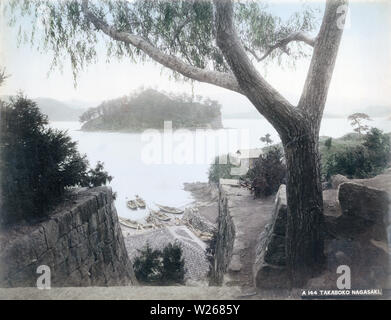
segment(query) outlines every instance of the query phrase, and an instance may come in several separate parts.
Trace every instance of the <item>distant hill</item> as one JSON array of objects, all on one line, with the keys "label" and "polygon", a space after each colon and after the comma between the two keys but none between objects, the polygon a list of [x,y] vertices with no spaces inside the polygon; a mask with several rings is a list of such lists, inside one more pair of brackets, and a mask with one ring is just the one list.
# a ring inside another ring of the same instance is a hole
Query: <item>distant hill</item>
[{"label": "distant hill", "polygon": [[158,129],[162,129],[164,125],[164,121],[172,121],[172,128],[210,128],[215,129],[222,128],[221,113],[221,107],[216,101],[200,98],[197,102],[192,100],[192,96],[167,94],[151,89],[148,89],[130,96],[127,96],[107,101],[95,108],[88,109],[80,118],[83,123],[82,130],[89,131],[95,131],[99,130],[108,131],[139,131],[151,128]]},{"label": "distant hill", "polygon": [[80,117],[86,109],[76,108],[71,107],[64,103],[60,101],[50,98],[38,97],[40,98],[33,99],[38,105],[42,113],[46,114],[50,121],[78,121]]},{"label": "distant hill", "polygon": [[[85,112],[86,108],[78,108],[72,107],[65,103],[55,99],[43,97],[39,97],[31,100],[35,101],[43,114],[47,115],[50,121],[78,121],[80,116]],[[9,101],[12,96],[6,96],[4,95],[0,97],[3,101]]]}]

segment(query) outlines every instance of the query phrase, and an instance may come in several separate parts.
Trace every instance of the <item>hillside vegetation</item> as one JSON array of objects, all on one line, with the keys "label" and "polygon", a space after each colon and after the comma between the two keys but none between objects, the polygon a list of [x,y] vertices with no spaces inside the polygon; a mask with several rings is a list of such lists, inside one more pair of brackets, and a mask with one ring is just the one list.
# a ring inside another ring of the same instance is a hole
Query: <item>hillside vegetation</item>
[{"label": "hillside vegetation", "polygon": [[[384,133],[380,130],[376,128],[372,128],[367,134],[361,136],[357,133],[350,133],[338,138],[334,138],[322,136],[319,140],[319,148],[321,159],[322,181],[328,181],[332,175],[339,174],[345,175],[349,178],[365,178],[372,177],[381,173],[390,163],[391,157],[390,153],[391,143],[391,133]],[[209,181],[217,184],[220,178],[227,179],[239,177],[231,175],[231,168],[236,167],[235,165],[230,163],[224,164],[219,164],[217,156],[214,162],[209,169]],[[256,168],[264,163],[268,159],[268,155],[278,149],[283,152],[281,143],[264,147],[261,155],[256,164]],[[247,179],[254,180],[253,173],[250,169]],[[275,166],[279,166],[278,162],[270,161]],[[265,171],[270,175],[272,171],[270,168]],[[263,185],[266,182],[262,180]]]},{"label": "hillside vegetation", "polygon": [[164,121],[172,121],[172,128],[206,128],[217,129],[222,127],[220,105],[215,101],[199,97],[194,101],[191,96],[184,95],[178,96],[164,94],[152,89],[148,89],[130,96],[127,96],[104,102],[96,108],[89,108],[79,119],[83,123],[82,130],[89,131],[101,130],[108,131],[139,131],[151,128],[162,129],[164,125]]}]

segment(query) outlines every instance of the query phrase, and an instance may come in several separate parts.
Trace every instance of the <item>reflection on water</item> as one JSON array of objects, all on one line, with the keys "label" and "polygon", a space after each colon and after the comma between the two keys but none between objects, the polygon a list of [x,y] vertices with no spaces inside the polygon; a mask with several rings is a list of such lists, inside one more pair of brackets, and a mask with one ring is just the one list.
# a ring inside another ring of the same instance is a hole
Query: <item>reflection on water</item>
[{"label": "reflection on water", "polygon": [[[148,143],[142,140],[142,134],[101,132],[79,132],[80,124],[76,122],[52,122],[51,126],[61,129],[67,129],[71,137],[78,142],[79,151],[86,154],[92,166],[98,161],[104,161],[106,170],[114,177],[110,185],[117,194],[116,206],[119,216],[141,221],[146,217],[147,210],[132,211],[126,207],[126,201],[133,198],[137,194],[144,198],[149,206],[154,207],[154,203],[182,207],[192,201],[191,195],[183,190],[183,183],[200,181],[206,182],[208,178],[207,172],[209,167],[209,162],[219,153],[234,152],[239,148],[253,147],[263,147],[259,139],[267,133],[271,133],[271,137],[274,142],[279,142],[278,135],[269,123],[265,120],[230,119],[223,121],[225,129],[207,132],[216,136],[214,148],[201,143],[196,143],[196,131],[190,131],[184,134],[189,136],[176,143],[189,146],[195,159],[198,154],[208,149],[207,157],[202,157],[203,161],[195,161],[189,164],[165,163],[148,164],[143,161],[142,152]],[[346,119],[323,119],[320,135],[338,137],[352,131],[350,126]],[[371,125],[387,131],[390,125],[389,121],[382,119],[374,119]],[[240,145],[246,136],[248,134],[248,142]],[[174,140],[173,145],[175,150],[176,144]],[[236,131],[231,129],[241,129]]]}]

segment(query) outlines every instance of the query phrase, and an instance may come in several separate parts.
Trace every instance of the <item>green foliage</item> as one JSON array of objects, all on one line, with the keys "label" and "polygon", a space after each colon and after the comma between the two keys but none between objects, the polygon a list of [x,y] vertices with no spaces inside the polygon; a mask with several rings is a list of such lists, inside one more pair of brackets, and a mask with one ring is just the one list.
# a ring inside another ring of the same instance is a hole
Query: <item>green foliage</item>
[{"label": "green foliage", "polygon": [[157,250],[153,250],[147,242],[146,248],[140,251],[141,255],[135,259],[133,266],[136,277],[140,282],[147,283],[155,283],[159,281],[161,276],[161,270],[162,266],[161,259],[161,251]]},{"label": "green foliage", "polygon": [[208,99],[204,99],[201,104],[202,97],[198,97],[199,102],[193,101],[193,97],[188,95],[175,96],[172,94],[164,94],[152,89],[139,91],[133,95],[120,98],[105,102],[98,107],[89,109],[80,117],[80,121],[84,122],[82,130],[128,130],[137,131],[152,128],[162,129],[164,125],[164,120],[171,120],[174,128],[202,128],[206,127],[221,128],[221,117],[220,106],[216,101]]},{"label": "green foliage", "polygon": [[341,174],[346,176],[350,178],[363,178],[368,177],[368,174],[372,171],[372,167],[370,162],[368,158],[368,154],[366,149],[361,145],[357,145],[359,146],[350,147],[332,154],[327,159],[325,163],[325,171],[327,179],[336,174]]},{"label": "green foliage", "polygon": [[274,194],[278,189],[280,185],[284,182],[287,170],[285,165],[283,162],[283,153],[280,147],[272,147],[265,154],[261,154],[255,163],[254,167],[249,170],[246,177],[251,183],[251,189],[253,190],[255,197],[268,196]]},{"label": "green foliage", "polygon": [[217,156],[214,161],[210,166],[208,172],[208,176],[209,182],[217,183],[218,184],[221,178],[222,179],[232,179],[233,177],[231,174],[231,168],[235,167],[234,165],[230,163],[229,158],[228,156],[227,163],[220,163],[219,158],[221,157]]},{"label": "green foliage", "polygon": [[380,130],[376,128],[371,128],[368,134],[365,135],[363,145],[368,151],[368,155],[372,165],[374,174],[377,174],[383,170],[388,164],[390,160],[390,136],[384,133]]},{"label": "green foliage", "polygon": [[330,137],[331,138],[327,138],[325,142],[324,143],[324,144],[327,149],[327,150],[331,150],[330,149],[332,145],[332,138]]},{"label": "green foliage", "polygon": [[[164,53],[176,56],[191,65],[202,68],[211,67],[216,70],[225,71],[229,68],[215,42],[214,10],[212,1],[182,1],[160,0],[153,1],[137,0],[133,1],[119,0],[102,0],[100,1],[89,1],[89,8],[98,17],[117,30],[127,32],[141,37],[155,46]],[[83,13],[81,0],[56,1],[46,0],[8,0],[5,6],[5,14],[10,24],[19,26],[19,38],[30,42],[43,52],[51,52],[53,57],[52,67],[61,66],[65,58],[69,58],[76,79],[78,73],[87,65],[97,60],[97,47],[105,42],[108,60],[125,58],[143,62],[147,57],[143,52],[123,42],[99,34]],[[296,31],[311,31],[315,28],[317,19],[314,11],[306,7],[300,12],[295,13],[289,19],[284,20],[268,12],[266,5],[259,1],[243,1],[234,3],[236,26],[246,49],[250,52],[256,52],[259,56],[279,40]],[[281,58],[284,53],[289,53],[290,62],[306,55],[306,49],[299,43],[291,43],[289,47],[275,50],[268,59]],[[41,25],[42,30],[36,28]]]},{"label": "green foliage", "polygon": [[77,146],[65,132],[47,127],[48,122],[47,117],[42,114],[35,102],[20,95],[9,104],[2,103],[0,109],[0,141],[1,207],[0,224],[5,225],[13,224],[22,220],[32,221],[45,217],[52,206],[62,199],[67,189],[74,186],[96,186],[104,184],[112,179],[104,170],[100,162],[95,169],[88,170],[88,162],[85,155],[80,155],[77,150]]},{"label": "green foliage", "polygon": [[267,145],[268,147],[268,145],[273,143],[273,140],[270,138],[271,136],[268,132],[265,136],[260,138],[260,142],[261,141]]},{"label": "green foliage", "polygon": [[166,284],[175,283],[183,283],[185,273],[184,262],[182,258],[182,248],[178,245],[172,245],[170,242],[163,250],[162,256],[163,256],[162,264],[163,266],[161,272],[161,281]]},{"label": "green foliage", "polygon": [[136,277],[139,281],[145,284],[167,285],[174,284],[183,283],[185,274],[184,261],[182,257],[182,250],[180,246],[176,244],[172,245],[170,242],[163,250],[153,250],[147,242],[145,249],[138,251],[142,254],[135,259],[133,266]]},{"label": "green foliage", "polygon": [[341,174],[351,178],[364,178],[371,177],[380,173],[388,164],[390,160],[390,137],[377,128],[372,128],[364,137],[363,142],[360,144],[349,146],[329,154],[323,161],[323,171],[326,178],[327,179],[336,174]]},{"label": "green foliage", "polygon": [[80,184],[83,186],[89,187],[91,188],[100,186],[112,181],[112,177],[109,175],[107,171],[104,171],[104,163],[103,163],[99,161],[98,162],[95,168],[93,168],[89,169],[87,173],[83,179]]}]

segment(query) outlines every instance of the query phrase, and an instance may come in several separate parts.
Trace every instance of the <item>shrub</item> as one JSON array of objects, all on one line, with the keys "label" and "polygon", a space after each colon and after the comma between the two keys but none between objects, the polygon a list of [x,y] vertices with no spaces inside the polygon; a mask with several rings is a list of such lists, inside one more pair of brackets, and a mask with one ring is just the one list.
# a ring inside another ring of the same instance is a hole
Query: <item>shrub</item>
[{"label": "shrub", "polygon": [[250,180],[251,184],[251,188],[255,196],[255,197],[268,196],[274,194],[278,189],[280,185],[284,182],[287,170],[285,165],[283,162],[283,153],[280,147],[271,147],[266,154],[261,154],[255,163],[254,167],[249,170],[247,174],[246,178]]},{"label": "shrub", "polygon": [[139,281],[145,284],[167,285],[172,284],[183,283],[185,274],[184,261],[182,257],[182,250],[180,246],[176,244],[172,245],[170,242],[163,250],[153,250],[147,242],[145,249],[138,251],[142,254],[135,259],[133,266],[136,277]]},{"label": "shrub", "polygon": [[333,153],[326,159],[325,164],[325,170],[326,178],[329,179],[333,175],[337,174],[341,174],[346,176],[350,178],[365,178],[372,171],[372,167],[370,162],[368,159],[368,154],[366,148],[361,145],[344,148],[344,150],[340,150]]},{"label": "shrub", "polygon": [[182,251],[181,247],[177,244],[173,245],[170,242],[163,250],[162,257],[163,255],[162,262],[161,281],[163,284],[178,283],[183,283],[185,274],[184,261],[182,257]]},{"label": "shrub", "polygon": [[371,130],[365,135],[363,145],[367,148],[370,161],[373,167],[373,174],[377,174],[381,172],[388,164],[390,160],[390,136],[384,133],[380,130],[376,128],[371,128]]},{"label": "shrub", "polygon": [[324,145],[325,143],[325,147],[328,149],[326,150],[330,150],[330,149],[332,145],[332,138],[330,137],[326,139]]},{"label": "shrub", "polygon": [[390,137],[379,129],[373,128],[363,137],[362,145],[349,146],[342,150],[338,150],[327,157],[324,164],[324,170],[327,179],[336,174],[341,174],[351,178],[367,178],[378,174],[387,166],[390,159]]},{"label": "shrub", "polygon": [[93,187],[97,187],[106,184],[107,182],[111,182],[112,178],[108,173],[107,171],[104,171],[104,163],[103,163],[99,161],[94,169],[91,168],[84,177],[81,182],[81,186],[84,186],[92,188]]},{"label": "shrub", "polygon": [[77,149],[77,145],[65,132],[47,127],[48,121],[46,116],[41,113],[36,103],[20,95],[7,104],[2,103],[0,107],[0,144],[1,202],[0,223],[3,227],[23,220],[31,222],[44,218],[48,213],[50,208],[62,199],[69,187],[80,186],[96,186],[104,184],[112,178],[104,171],[101,163],[94,169],[88,170],[88,162],[85,155],[80,155]]},{"label": "shrub", "polygon": [[226,164],[221,164],[219,163],[219,159],[218,155],[215,159],[214,163],[212,164],[211,165],[208,172],[208,176],[209,182],[219,183],[220,178],[221,179],[230,179],[232,178],[231,173],[231,168],[234,166],[229,162],[229,158]]},{"label": "shrub", "polygon": [[152,283],[160,281],[162,264],[161,259],[161,251],[157,250],[153,250],[147,242],[146,248],[138,251],[142,254],[135,259],[133,266],[136,277],[140,282],[147,283]]}]

